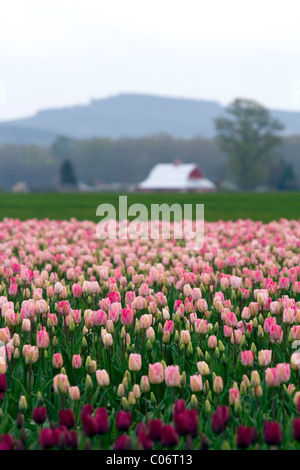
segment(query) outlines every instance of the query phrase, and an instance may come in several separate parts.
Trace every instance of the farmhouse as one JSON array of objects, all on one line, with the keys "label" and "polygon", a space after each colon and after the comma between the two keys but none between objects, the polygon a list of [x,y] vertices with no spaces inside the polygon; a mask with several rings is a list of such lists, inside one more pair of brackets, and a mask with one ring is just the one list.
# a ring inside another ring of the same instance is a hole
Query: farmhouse
[{"label": "farmhouse", "polygon": [[197,165],[192,163],[188,164],[183,164],[180,160],[175,160],[174,163],[169,164],[158,164],[153,167],[148,176],[148,177],[137,186],[137,191],[144,191],[155,192],[159,191],[194,192],[210,192],[216,190],[216,186],[213,182],[206,178],[202,169],[199,169]]}]

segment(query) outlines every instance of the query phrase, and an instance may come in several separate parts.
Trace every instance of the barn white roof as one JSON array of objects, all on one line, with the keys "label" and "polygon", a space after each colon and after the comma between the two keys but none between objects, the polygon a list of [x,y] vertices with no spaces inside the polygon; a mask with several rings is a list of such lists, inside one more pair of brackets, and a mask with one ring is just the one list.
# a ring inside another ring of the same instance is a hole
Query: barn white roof
[{"label": "barn white roof", "polygon": [[189,178],[189,176],[193,170],[197,169],[197,164],[157,164],[151,170],[147,178],[138,185],[139,189],[175,189],[193,189],[214,190],[216,186],[212,181],[204,177],[199,179],[193,178]]}]

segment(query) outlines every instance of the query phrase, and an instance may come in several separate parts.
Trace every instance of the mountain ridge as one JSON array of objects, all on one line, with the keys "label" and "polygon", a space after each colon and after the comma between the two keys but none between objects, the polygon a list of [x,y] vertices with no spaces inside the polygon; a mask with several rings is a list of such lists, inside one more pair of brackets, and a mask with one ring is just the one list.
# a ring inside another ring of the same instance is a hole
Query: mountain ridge
[{"label": "mountain ridge", "polygon": [[[126,137],[133,138],[139,138],[159,134],[167,134],[172,137],[186,139],[194,137],[215,138],[214,119],[224,114],[225,108],[218,101],[137,93],[121,93],[103,98],[95,98],[86,104],[40,110],[32,116],[0,122],[0,144],[6,143],[13,138],[13,143],[31,143],[49,145],[49,140],[59,135],[65,135],[76,139],[105,138],[117,139]],[[291,135],[300,134],[300,112],[274,109],[269,112],[284,124],[285,128],[283,135]],[[5,136],[5,129],[11,128],[10,135]],[[24,138],[24,129],[29,133]],[[29,130],[34,131],[31,136]],[[19,136],[23,132],[23,137]]]}]

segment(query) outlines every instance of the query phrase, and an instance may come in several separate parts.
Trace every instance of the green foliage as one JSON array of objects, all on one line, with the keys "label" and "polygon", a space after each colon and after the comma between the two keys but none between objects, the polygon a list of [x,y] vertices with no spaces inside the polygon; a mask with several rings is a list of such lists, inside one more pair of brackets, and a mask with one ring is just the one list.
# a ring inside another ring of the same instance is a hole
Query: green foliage
[{"label": "green foliage", "polygon": [[239,187],[247,190],[252,189],[265,182],[267,174],[267,165],[272,158],[274,148],[280,144],[281,140],[276,133],[284,128],[278,120],[271,118],[268,110],[255,102],[250,100],[236,99],[226,110],[230,117],[221,117],[215,120],[216,131],[218,132],[217,139],[221,149],[229,156],[228,162],[230,174]]},{"label": "green foliage", "polygon": [[[204,215],[206,221],[229,220],[236,220],[240,218],[259,220],[266,222],[281,218],[294,219],[299,219],[300,192],[292,192],[276,193],[272,192],[263,194],[257,193],[245,193],[181,194],[177,193],[161,194],[150,194],[134,193],[128,194],[128,205],[139,203],[145,204],[149,211],[152,203],[164,203],[171,204],[175,203],[186,204],[204,204]],[[7,217],[18,218],[22,220],[29,218],[69,219],[74,216],[80,220],[93,220],[97,222],[101,219],[96,217],[96,210],[99,204],[107,203],[114,204],[118,218],[118,208],[119,194],[113,193],[91,193],[87,194],[65,193],[40,193],[37,198],[35,193],[24,194],[0,193],[0,219]]]},{"label": "green foliage", "polygon": [[51,146],[51,150],[54,155],[60,158],[63,158],[70,157],[70,155],[74,149],[75,144],[74,140],[68,137],[64,136],[58,136]]}]

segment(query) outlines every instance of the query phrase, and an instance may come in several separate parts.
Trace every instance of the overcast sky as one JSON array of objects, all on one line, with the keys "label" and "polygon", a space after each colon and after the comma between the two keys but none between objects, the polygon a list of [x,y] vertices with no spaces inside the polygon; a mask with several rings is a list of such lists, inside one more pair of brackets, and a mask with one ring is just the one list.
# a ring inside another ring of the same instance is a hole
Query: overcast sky
[{"label": "overcast sky", "polygon": [[99,98],[124,92],[148,93],[171,96],[215,100],[225,105],[236,97],[251,98],[268,107],[300,111],[300,56],[299,0],[253,0],[248,2],[239,0],[18,0],[2,0],[0,12],[0,120],[28,116],[41,109],[87,103],[94,98]]}]

